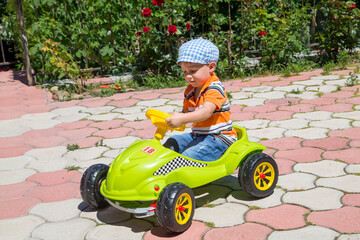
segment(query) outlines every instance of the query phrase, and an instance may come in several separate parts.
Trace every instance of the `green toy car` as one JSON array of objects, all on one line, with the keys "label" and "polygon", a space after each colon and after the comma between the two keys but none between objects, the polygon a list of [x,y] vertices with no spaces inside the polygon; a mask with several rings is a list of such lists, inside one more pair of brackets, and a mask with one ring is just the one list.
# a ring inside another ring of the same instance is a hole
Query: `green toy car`
[{"label": "green toy car", "polygon": [[175,129],[168,126],[165,121],[169,114],[149,108],[146,115],[157,128],[155,139],[149,140],[136,141],[114,160],[110,167],[104,164],[96,164],[89,167],[83,174],[80,187],[82,199],[92,208],[99,209],[111,205],[116,208],[133,214],[137,217],[147,217],[155,214],[160,225],[169,232],[180,233],[189,228],[192,222],[195,208],[195,199],[192,189],[206,184],[231,174],[239,167],[238,180],[244,192],[254,197],[262,198],[272,194],[278,180],[278,168],[276,162],[269,156],[261,152],[266,149],[262,144],[248,141],[246,129],[234,125],[238,135],[238,140],[229,147],[222,157],[215,161],[208,162],[191,159],[162,146],[159,140],[163,138],[167,130],[184,130],[185,126]]}]

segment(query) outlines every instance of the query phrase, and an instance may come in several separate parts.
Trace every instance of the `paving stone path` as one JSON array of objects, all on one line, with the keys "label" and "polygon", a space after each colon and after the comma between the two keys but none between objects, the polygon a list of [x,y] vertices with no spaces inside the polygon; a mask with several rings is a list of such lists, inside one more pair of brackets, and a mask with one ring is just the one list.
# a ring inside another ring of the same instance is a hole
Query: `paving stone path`
[{"label": "paving stone path", "polygon": [[[254,199],[247,196],[239,187],[236,173],[194,190],[197,205],[192,226],[185,233],[175,236],[164,232],[157,223],[155,217],[137,219],[132,215],[109,207],[99,211],[94,211],[81,201],[79,186],[82,173],[87,167],[95,163],[109,164],[123,150],[136,140],[153,138],[155,128],[145,116],[146,109],[154,108],[167,112],[172,112],[181,109],[184,88],[177,88],[117,94],[110,97],[58,102],[52,101],[49,92],[40,88],[26,86],[14,78],[15,72],[0,72],[0,239],[59,239],[63,240],[94,239],[202,239],[206,240],[225,239],[315,239],[319,240],[338,239],[360,239],[360,85],[346,86],[348,75],[354,68],[322,76],[322,69],[289,77],[275,76],[223,82],[226,88],[231,94],[233,123],[247,128],[250,140],[264,144],[267,148],[266,153],[274,157],[279,167],[280,176],[277,187],[272,195],[263,199]],[[73,151],[66,149],[69,144],[78,144],[80,148]],[[72,166],[82,167],[77,171],[66,170]]]}]

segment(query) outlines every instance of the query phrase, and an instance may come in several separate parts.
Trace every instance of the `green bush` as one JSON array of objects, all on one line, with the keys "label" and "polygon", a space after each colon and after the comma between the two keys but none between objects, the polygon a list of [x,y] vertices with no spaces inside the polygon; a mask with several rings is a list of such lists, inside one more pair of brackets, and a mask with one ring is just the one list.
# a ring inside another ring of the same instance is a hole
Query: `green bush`
[{"label": "green bush", "polygon": [[[284,69],[293,72],[300,72],[298,54],[308,53],[309,25],[316,25],[315,36],[320,45],[320,50],[324,50],[328,57],[326,61],[345,62],[345,58],[338,59],[339,50],[352,51],[359,42],[359,10],[353,1],[325,0],[318,1],[308,0],[301,1],[283,0],[243,0],[239,1],[221,0],[195,0],[191,1],[181,0],[134,0],[130,1],[118,0],[29,0],[23,1],[32,68],[37,73],[49,73],[54,71],[49,54],[41,51],[46,40],[50,39],[54,42],[59,42],[81,69],[99,68],[101,74],[119,74],[130,71],[139,71],[146,75],[145,79],[139,80],[139,84],[148,84],[154,87],[169,83],[179,86],[181,76],[176,61],[178,48],[184,42],[196,37],[204,37],[214,42],[220,48],[220,57],[216,73],[222,78],[237,78],[258,72],[263,73],[274,72]],[[3,36],[11,36],[17,43],[18,49],[21,50],[19,28],[16,22],[16,5],[10,0],[1,23],[4,28]],[[256,68],[249,67],[247,58],[259,57],[261,65]],[[60,73],[55,73],[51,78],[58,78]],[[4,13],[4,6],[0,4],[0,11]]]}]

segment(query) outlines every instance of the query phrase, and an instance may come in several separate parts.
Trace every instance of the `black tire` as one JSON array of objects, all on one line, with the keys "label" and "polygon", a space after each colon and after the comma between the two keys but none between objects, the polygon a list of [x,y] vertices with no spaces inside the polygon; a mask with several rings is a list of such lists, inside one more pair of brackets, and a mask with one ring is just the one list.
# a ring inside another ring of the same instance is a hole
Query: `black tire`
[{"label": "black tire", "polygon": [[101,182],[106,178],[109,166],[102,164],[94,164],[88,168],[83,174],[80,185],[80,190],[81,196],[84,202],[89,206],[95,209],[103,208],[109,205],[109,204],[101,194],[100,191]]},{"label": "black tire", "polygon": [[195,208],[195,200],[193,192],[190,188],[185,185],[181,183],[172,183],[164,188],[161,193],[157,202],[156,213],[156,217],[161,227],[165,229],[167,232],[174,233],[181,233],[187,230],[191,226]]},{"label": "black tire", "polygon": [[244,191],[251,196],[255,197],[260,198],[266,197],[272,194],[276,186],[278,179],[278,168],[276,163],[273,158],[263,153],[256,153],[251,155],[247,158],[239,171],[238,176],[238,180]]}]

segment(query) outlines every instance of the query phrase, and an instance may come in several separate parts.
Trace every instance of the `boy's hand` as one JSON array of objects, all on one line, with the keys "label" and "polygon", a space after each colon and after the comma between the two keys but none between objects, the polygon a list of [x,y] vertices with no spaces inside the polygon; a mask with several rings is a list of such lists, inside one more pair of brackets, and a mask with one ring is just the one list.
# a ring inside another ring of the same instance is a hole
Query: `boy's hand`
[{"label": "boy's hand", "polygon": [[172,128],[177,128],[184,124],[183,117],[184,113],[180,113],[176,112],[175,114],[170,117],[166,118],[165,120],[168,125]]}]

